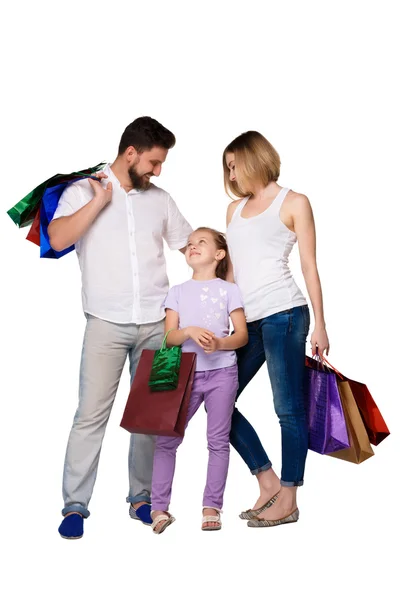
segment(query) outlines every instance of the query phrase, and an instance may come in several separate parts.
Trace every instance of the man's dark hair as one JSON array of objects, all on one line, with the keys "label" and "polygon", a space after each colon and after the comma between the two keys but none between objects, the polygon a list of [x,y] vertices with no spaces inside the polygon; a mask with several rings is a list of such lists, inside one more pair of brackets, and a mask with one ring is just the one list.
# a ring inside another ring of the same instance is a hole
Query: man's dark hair
[{"label": "man's dark hair", "polygon": [[129,146],[133,146],[138,153],[151,149],[156,146],[164,148],[168,150],[175,145],[175,135],[167,129],[156,120],[148,116],[144,116],[136,119],[128,125],[122,135],[117,154],[121,155]]}]

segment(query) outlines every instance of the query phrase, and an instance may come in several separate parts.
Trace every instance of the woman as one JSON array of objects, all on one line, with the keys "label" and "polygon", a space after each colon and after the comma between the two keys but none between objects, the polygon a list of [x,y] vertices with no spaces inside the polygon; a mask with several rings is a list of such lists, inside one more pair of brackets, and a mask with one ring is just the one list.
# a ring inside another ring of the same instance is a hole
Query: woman
[{"label": "woman", "polygon": [[239,387],[238,397],[266,360],[272,388],[275,410],[279,418],[282,436],[282,471],[280,480],[272,468],[272,464],[252,426],[235,407],[230,441],[259,481],[260,495],[253,509],[243,512],[240,516],[252,527],[265,527],[298,521],[299,514],[296,497],[297,487],[302,485],[308,445],[308,434],[303,389],[305,346],[310,324],[310,316],[306,300],[294,281],[288,266],[288,258],[294,244],[298,241],[302,270],[314,313],[315,327],[311,338],[312,354],[329,352],[329,342],[325,327],[321,286],[316,264],[315,231],[312,209],[307,197],[278,185],[280,170],[280,157],[273,147],[259,132],[249,131],[239,136],[228,145],[223,154],[225,188],[229,196],[239,198],[229,205],[227,213],[227,240],[232,263],[229,280],[237,282],[244,301],[249,338],[247,345],[238,350]]}]

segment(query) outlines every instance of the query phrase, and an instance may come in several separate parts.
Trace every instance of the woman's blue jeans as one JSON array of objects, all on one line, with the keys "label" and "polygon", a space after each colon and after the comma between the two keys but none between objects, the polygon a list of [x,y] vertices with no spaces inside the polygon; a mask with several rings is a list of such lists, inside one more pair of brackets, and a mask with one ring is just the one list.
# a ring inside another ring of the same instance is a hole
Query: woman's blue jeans
[{"label": "woman's blue jeans", "polygon": [[[249,339],[247,345],[237,350],[239,382],[238,397],[266,360],[272,388],[275,411],[279,419],[282,437],[282,463],[281,486],[299,486],[303,484],[305,464],[308,446],[308,433],[304,394],[305,346],[310,324],[309,306],[305,305],[280,312],[260,320],[248,323]],[[257,474],[264,470],[271,468],[272,464],[265,451],[255,430],[236,407],[233,414],[230,440],[232,445],[239,453],[253,474]]]}]

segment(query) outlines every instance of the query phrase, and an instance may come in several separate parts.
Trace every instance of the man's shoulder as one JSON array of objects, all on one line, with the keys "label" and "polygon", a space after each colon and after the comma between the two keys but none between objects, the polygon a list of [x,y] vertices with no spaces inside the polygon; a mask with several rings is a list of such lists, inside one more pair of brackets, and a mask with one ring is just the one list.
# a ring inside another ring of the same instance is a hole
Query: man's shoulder
[{"label": "man's shoulder", "polygon": [[88,180],[88,178],[84,178],[74,182],[68,185],[65,189],[63,194],[82,194],[85,196],[89,195],[93,197],[93,190]]},{"label": "man's shoulder", "polygon": [[155,185],[154,183],[151,183],[149,187],[146,191],[145,193],[150,193],[158,198],[166,200],[168,200],[169,197],[170,199],[170,195],[167,191],[160,187]]}]

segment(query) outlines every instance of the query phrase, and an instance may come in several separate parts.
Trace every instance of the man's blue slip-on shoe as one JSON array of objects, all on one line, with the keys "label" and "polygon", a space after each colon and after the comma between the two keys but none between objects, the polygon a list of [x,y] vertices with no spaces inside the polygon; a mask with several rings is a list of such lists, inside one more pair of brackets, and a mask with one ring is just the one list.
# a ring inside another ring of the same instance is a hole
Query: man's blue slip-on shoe
[{"label": "man's blue slip-on shoe", "polygon": [[129,508],[129,514],[132,519],[139,520],[146,525],[152,525],[151,510],[151,505],[146,503],[142,505],[136,509],[131,504]]},{"label": "man's blue slip-on shoe", "polygon": [[80,539],[83,535],[84,531],[83,522],[84,520],[82,515],[74,513],[65,517],[62,522],[58,530],[59,534],[66,539]]}]

